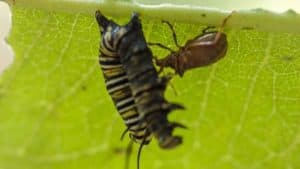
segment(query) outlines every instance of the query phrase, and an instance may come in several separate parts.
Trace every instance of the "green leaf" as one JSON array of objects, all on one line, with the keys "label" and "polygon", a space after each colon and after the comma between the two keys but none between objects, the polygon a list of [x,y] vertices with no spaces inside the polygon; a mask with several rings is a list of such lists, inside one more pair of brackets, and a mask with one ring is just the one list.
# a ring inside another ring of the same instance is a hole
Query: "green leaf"
[{"label": "green leaf", "polygon": [[[15,61],[11,68],[0,77],[0,169],[53,169],[98,168],[109,169],[122,168],[124,163],[124,150],[128,143],[129,137],[121,142],[119,138],[125,127],[122,120],[115,109],[105,87],[101,71],[98,64],[99,31],[92,12],[76,12],[51,11],[43,9],[24,8],[24,1],[17,1],[13,11],[13,28],[9,40],[15,51]],[[229,45],[227,56],[214,65],[189,71],[182,78],[176,77],[172,82],[179,95],[176,95],[170,86],[166,93],[168,100],[183,103],[188,110],[171,113],[169,118],[189,126],[189,130],[176,130],[176,134],[183,135],[184,143],[172,151],[161,150],[158,146],[156,140],[144,148],[141,159],[141,169],[155,168],[190,169],[235,169],[261,169],[300,168],[300,47],[300,34],[285,33],[281,31],[297,32],[292,23],[285,29],[263,32],[255,30],[241,29],[234,25],[240,21],[236,19],[232,22],[234,29],[226,29]],[[158,20],[150,17],[147,8],[142,16],[143,26],[147,40],[165,44],[175,49],[169,29]],[[181,44],[200,33],[205,26],[195,22],[177,22],[174,25]],[[169,52],[153,47],[154,54],[162,58]],[[125,14],[114,19],[120,23],[126,23],[130,16]],[[130,168],[136,168],[136,144]],[[224,14],[217,14],[219,19],[209,19],[211,23],[219,21]],[[163,12],[162,18],[167,14],[172,19],[172,13]],[[124,6],[126,12],[132,8]],[[108,11],[108,4],[103,10]]]}]

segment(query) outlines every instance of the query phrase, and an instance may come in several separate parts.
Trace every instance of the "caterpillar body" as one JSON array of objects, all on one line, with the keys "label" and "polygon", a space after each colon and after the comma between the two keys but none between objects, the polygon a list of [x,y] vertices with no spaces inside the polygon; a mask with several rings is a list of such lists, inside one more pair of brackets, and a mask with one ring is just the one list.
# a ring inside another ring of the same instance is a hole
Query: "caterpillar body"
[{"label": "caterpillar body", "polygon": [[147,124],[146,130],[153,134],[158,141],[160,147],[164,149],[171,149],[182,143],[182,137],[178,136],[173,136],[173,128],[180,127],[184,128],[184,126],[176,122],[168,122],[167,116],[172,110],[185,108],[182,105],[174,103],[170,103],[164,98],[164,94],[167,84],[171,77],[159,77],[152,61],[153,55],[145,40],[141,23],[137,14],[134,13],[127,27],[130,31],[118,42],[117,53],[120,56],[121,62],[127,75],[132,93],[136,103],[138,113],[140,114],[141,120]]},{"label": "caterpillar body", "polygon": [[159,77],[152,61],[153,56],[151,51],[148,47],[143,34],[141,23],[137,14],[133,14],[130,20],[127,24],[122,26],[117,24],[113,21],[109,20],[98,11],[96,11],[96,18],[99,25],[102,38],[100,45],[100,63],[104,76],[107,89],[113,100],[129,131],[131,139],[140,144],[138,155],[137,165],[139,169],[139,161],[142,147],[150,142],[152,135],[157,139],[160,147],[164,149],[172,149],[182,143],[182,136],[173,136],[173,131],[175,127],[185,128],[183,124],[168,121],[167,116],[172,110],[181,109],[185,109],[182,105],[174,103],[170,103],[164,98],[164,94],[167,84],[170,79],[169,76]]},{"label": "caterpillar body", "polygon": [[[121,63],[119,55],[117,54],[117,50],[115,42],[122,38],[128,31],[127,27],[122,27],[122,28],[111,20],[109,20],[104,16],[99,13],[96,13],[96,18],[100,27],[100,32],[102,36],[100,43],[100,50],[99,63],[101,67],[105,81],[106,86],[107,90],[113,101],[115,106],[125,123],[129,132],[130,138],[134,141],[138,143],[148,144],[151,139],[151,133],[145,131],[146,125],[145,123],[141,123],[134,99],[129,85],[128,78],[124,69]],[[114,30],[118,30],[119,31],[112,36]]]}]

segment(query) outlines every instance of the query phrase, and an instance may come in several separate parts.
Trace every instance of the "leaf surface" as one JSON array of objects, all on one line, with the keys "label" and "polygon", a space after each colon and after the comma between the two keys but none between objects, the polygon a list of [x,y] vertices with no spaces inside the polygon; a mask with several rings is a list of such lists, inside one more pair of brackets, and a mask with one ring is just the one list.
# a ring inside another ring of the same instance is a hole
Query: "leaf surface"
[{"label": "leaf surface", "polygon": [[[119,138],[125,127],[112,102],[105,88],[101,70],[98,64],[99,32],[93,14],[78,13],[52,12],[36,9],[13,7],[13,28],[9,41],[16,53],[14,65],[0,77],[0,169],[52,169],[99,168],[107,169],[122,168],[124,163],[124,149],[128,143],[129,137],[121,142]],[[170,119],[187,125],[189,130],[176,130],[176,134],[184,135],[184,143],[179,147],[170,151],[160,150],[155,140],[144,149],[141,160],[141,168],[206,169],[214,168],[219,169],[265,169],[300,168],[300,58],[300,34],[265,32],[241,29],[225,29],[229,42],[229,48],[226,57],[214,65],[189,71],[182,78],[176,77],[171,81],[179,95],[175,95],[171,87],[167,89],[166,95],[168,100],[183,103],[187,109],[170,114]],[[175,49],[169,29],[158,20],[142,16],[144,33],[148,41],[163,43]],[[200,33],[205,26],[198,23],[186,23],[176,22],[174,24],[180,44]],[[153,47],[153,53],[157,56],[164,57],[169,52]],[[136,145],[131,162],[131,169],[136,167]],[[126,23],[130,16],[112,18],[121,23]]]}]

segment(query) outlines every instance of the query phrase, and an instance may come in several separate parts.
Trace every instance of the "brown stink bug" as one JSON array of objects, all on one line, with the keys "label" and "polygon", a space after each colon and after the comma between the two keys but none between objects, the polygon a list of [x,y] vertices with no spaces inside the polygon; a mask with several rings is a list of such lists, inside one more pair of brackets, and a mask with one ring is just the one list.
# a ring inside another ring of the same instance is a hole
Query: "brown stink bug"
[{"label": "brown stink bug", "polygon": [[168,50],[172,52],[164,58],[160,59],[154,58],[156,63],[160,68],[159,72],[161,72],[164,67],[170,67],[174,69],[176,73],[182,76],[186,70],[199,67],[210,65],[214,63],[224,57],[227,51],[228,44],[227,40],[226,35],[223,31],[225,25],[228,19],[232,14],[232,13],[226,17],[223,21],[218,31],[212,31],[210,32],[207,30],[213,27],[208,27],[203,30],[201,35],[198,36],[193,39],[187,41],[184,46],[178,45],[176,34],[172,25],[167,21],[161,21],[167,24],[171,30],[173,34],[173,39],[176,46],[180,49],[177,51],[175,51],[170,48],[165,46],[160,43],[147,43],[150,45],[155,45]]}]

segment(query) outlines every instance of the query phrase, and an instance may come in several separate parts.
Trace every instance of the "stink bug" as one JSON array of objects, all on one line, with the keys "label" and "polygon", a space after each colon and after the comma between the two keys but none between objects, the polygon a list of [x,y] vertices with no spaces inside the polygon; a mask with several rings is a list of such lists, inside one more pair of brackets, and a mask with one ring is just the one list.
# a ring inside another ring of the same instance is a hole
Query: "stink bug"
[{"label": "stink bug", "polygon": [[218,31],[209,32],[210,27],[208,27],[202,31],[202,34],[198,36],[193,39],[187,41],[183,47],[178,44],[176,34],[172,25],[167,21],[161,21],[167,24],[171,30],[173,34],[173,39],[176,45],[179,49],[178,51],[174,51],[174,50],[160,43],[147,43],[150,45],[155,45],[162,48],[169,50],[171,53],[164,58],[160,59],[154,58],[156,63],[160,68],[159,72],[163,72],[162,71],[164,67],[170,67],[174,69],[176,73],[182,76],[186,70],[199,67],[210,65],[216,62],[225,56],[228,46],[226,35],[223,31],[225,25],[228,19],[232,14],[232,13],[224,19]]}]

